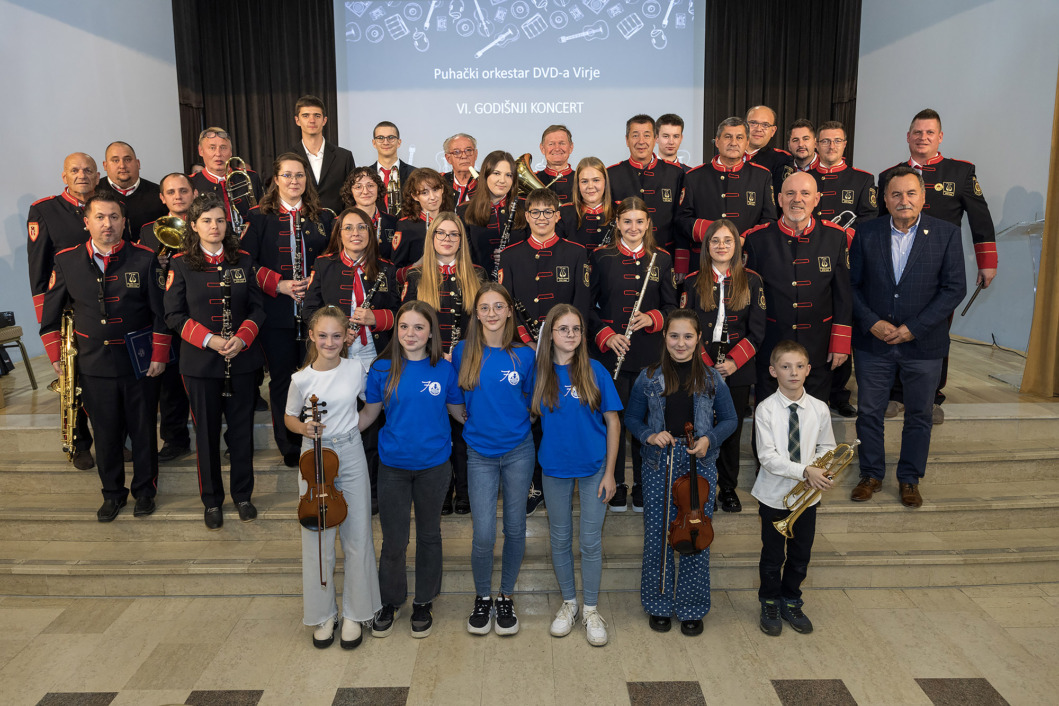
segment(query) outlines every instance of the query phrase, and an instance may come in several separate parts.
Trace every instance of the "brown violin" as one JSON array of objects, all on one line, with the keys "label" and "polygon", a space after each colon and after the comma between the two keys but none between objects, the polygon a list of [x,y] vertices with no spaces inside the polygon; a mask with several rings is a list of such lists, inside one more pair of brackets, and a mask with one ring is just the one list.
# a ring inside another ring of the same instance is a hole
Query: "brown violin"
[{"label": "brown violin", "polygon": [[[307,529],[318,532],[320,561],[321,585],[326,586],[323,565],[323,530],[340,525],[347,517],[348,508],[342,492],[336,489],[335,482],[339,469],[339,458],[331,448],[324,448],[318,432],[314,440],[314,449],[303,452],[299,461],[300,473],[308,488],[305,494],[301,495],[298,506],[298,516],[300,524]],[[313,422],[320,423],[327,402],[320,402],[315,394],[310,397],[310,416]]]},{"label": "brown violin", "polygon": [[[674,550],[683,555],[697,554],[709,547],[714,537],[711,518],[705,512],[705,503],[709,501],[710,489],[709,482],[696,473],[696,458],[689,454],[689,472],[673,482],[671,490],[673,501],[677,507],[676,517],[669,523],[668,541]],[[685,436],[688,450],[694,446],[694,425],[688,421],[685,425]]]}]

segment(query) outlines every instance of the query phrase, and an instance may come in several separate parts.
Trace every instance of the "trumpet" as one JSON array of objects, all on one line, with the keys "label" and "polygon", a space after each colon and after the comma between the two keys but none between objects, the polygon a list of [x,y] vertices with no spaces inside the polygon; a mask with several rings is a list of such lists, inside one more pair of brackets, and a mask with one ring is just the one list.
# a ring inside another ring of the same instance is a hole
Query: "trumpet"
[{"label": "trumpet", "polygon": [[249,209],[257,204],[252,182],[247,170],[245,161],[241,157],[233,156],[226,161],[225,167],[226,177],[224,187],[229,206],[229,215],[232,226],[237,235],[241,234],[244,221],[237,207],[237,202],[244,201]]},{"label": "trumpet", "polygon": [[[787,517],[781,520],[773,522],[774,527],[786,538],[793,538],[793,526],[796,521],[806,509],[818,500],[823,491],[812,488],[803,480],[797,483],[784,497],[783,501],[786,508],[791,511]],[[843,473],[852,461],[856,448],[861,442],[857,439],[851,444],[838,444],[836,448],[825,453],[813,461],[810,465],[824,470],[828,479],[833,481]]]},{"label": "trumpet", "polygon": [[60,408],[62,449],[67,455],[68,459],[72,460],[75,452],[77,417],[80,401],[81,388],[77,386],[77,378],[75,360],[77,353],[74,332],[73,315],[71,311],[65,311],[61,320],[61,340],[59,366],[59,378],[51,383],[47,389],[60,394]]}]

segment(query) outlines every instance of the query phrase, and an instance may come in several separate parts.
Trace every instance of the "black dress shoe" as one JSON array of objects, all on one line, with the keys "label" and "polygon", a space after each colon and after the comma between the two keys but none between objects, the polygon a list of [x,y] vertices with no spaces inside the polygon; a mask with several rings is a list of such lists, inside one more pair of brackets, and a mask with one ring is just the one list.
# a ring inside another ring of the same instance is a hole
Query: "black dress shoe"
[{"label": "black dress shoe", "polygon": [[668,632],[671,628],[671,618],[668,616],[663,616],[649,615],[649,624],[651,629],[658,632]]},{"label": "black dress shoe", "polygon": [[89,470],[95,467],[95,463],[94,458],[89,450],[82,450],[80,451],[76,451],[72,459],[72,463],[75,468],[79,470]]},{"label": "black dress shoe", "polygon": [[443,503],[441,511],[441,515],[445,516],[453,514],[454,509],[453,504],[453,500],[451,495],[447,495]]},{"label": "black dress shoe", "polygon": [[684,635],[691,636],[695,636],[700,635],[703,631],[703,620],[685,620],[681,622],[681,631]]},{"label": "black dress shoe", "polygon": [[470,513],[471,509],[469,499],[463,498],[457,498],[454,504],[454,512],[458,515],[466,515]]},{"label": "black dress shoe", "polygon": [[298,468],[301,454],[300,450],[293,450],[283,454],[284,463],[287,467]]},{"label": "black dress shoe", "polygon": [[109,498],[105,500],[97,511],[97,520],[100,522],[111,522],[118,516],[120,509],[126,505],[126,499],[116,500]]},{"label": "black dress shoe", "polygon": [[123,447],[123,461],[126,463],[132,462],[133,459],[132,450],[126,447]]},{"label": "black dress shoe", "polygon": [[832,406],[832,409],[841,416],[847,418],[852,418],[857,416],[857,411],[855,407],[847,401],[841,404]]},{"label": "black dress shoe", "polygon": [[718,494],[718,497],[721,509],[726,512],[733,513],[741,512],[742,507],[739,498],[734,489],[726,488],[722,488]]},{"label": "black dress shoe", "polygon": [[376,497],[372,497],[371,502],[371,511],[373,516],[378,515],[379,511],[379,502]]},{"label": "black dress shoe", "polygon": [[269,407],[268,403],[258,394],[255,400],[255,404],[254,411],[259,412],[268,411]]},{"label": "black dress shoe", "polygon": [[173,444],[165,443],[158,453],[158,462],[163,463],[168,462],[184,456],[190,452],[190,446],[180,446]]},{"label": "black dress shoe", "polygon": [[134,517],[142,517],[151,515],[156,510],[156,504],[153,496],[142,496],[138,498],[137,497],[134,508]]},{"label": "black dress shoe", "polygon": [[219,530],[223,525],[223,514],[220,507],[212,507],[206,509],[204,513],[204,519],[207,529],[212,530]]},{"label": "black dress shoe", "polygon": [[236,505],[238,511],[239,517],[242,522],[251,522],[257,518],[257,510],[251,501],[247,500],[248,501],[237,502]]}]

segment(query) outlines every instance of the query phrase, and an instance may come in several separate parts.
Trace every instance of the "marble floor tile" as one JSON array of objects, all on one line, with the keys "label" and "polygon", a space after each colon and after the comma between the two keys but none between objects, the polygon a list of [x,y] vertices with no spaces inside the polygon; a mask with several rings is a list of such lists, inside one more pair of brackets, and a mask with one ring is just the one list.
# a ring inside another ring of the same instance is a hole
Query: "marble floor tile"
[{"label": "marble floor tile", "polygon": [[0,605],[0,633],[6,640],[16,640],[22,638],[33,638],[42,632],[51,624],[66,610],[66,606],[37,608],[33,607],[18,607],[5,605]]},{"label": "marble floor tile", "polygon": [[109,706],[117,696],[117,692],[78,692],[74,693],[62,692],[50,692],[43,697],[36,706]]},{"label": "marble floor tile", "polygon": [[52,688],[61,675],[61,671],[53,668],[57,664],[64,665],[64,669],[75,669],[85,657],[99,649],[101,635],[41,635],[32,640],[0,669],[0,682],[4,700],[13,704],[35,704],[45,693],[57,690]]},{"label": "marble floor tile", "polygon": [[154,649],[124,686],[129,689],[192,689],[219,649],[219,644],[206,642],[186,643],[161,642]]},{"label": "marble floor tile", "polygon": [[105,632],[116,619],[132,605],[133,601],[129,599],[86,599],[70,605],[43,630],[44,634],[96,634]]},{"label": "marble floor tile", "polygon": [[196,690],[191,692],[184,703],[190,706],[256,706],[259,702],[262,695],[262,690]]},{"label": "marble floor tile", "polygon": [[690,706],[706,705],[701,686],[697,681],[642,681],[638,682],[630,681],[627,685],[629,699],[631,706],[667,706],[671,704],[680,704]]},{"label": "marble floor tile", "polygon": [[975,706],[1008,706],[1008,701],[1004,699],[986,679],[932,679],[926,678],[916,680],[935,706],[961,706],[965,704],[975,704]]},{"label": "marble floor tile", "polygon": [[408,696],[408,687],[354,687],[352,688],[340,688],[333,699],[332,706],[405,706]]},{"label": "marble floor tile", "polygon": [[0,640],[0,669],[30,644],[30,638],[25,638],[21,639],[4,639]]},{"label": "marble floor tile", "polygon": [[142,690],[124,689],[118,693],[117,697],[111,702],[110,706],[158,706],[174,704],[183,704],[191,690]]},{"label": "marble floor tile", "polygon": [[795,679],[791,680],[773,680],[773,684],[782,706],[857,706],[857,702],[841,680],[835,679]]},{"label": "marble floor tile", "polygon": [[166,628],[164,624],[148,622],[129,623],[116,620],[101,636],[100,644],[102,648],[89,654],[76,666],[62,671],[62,676],[55,681],[54,688],[66,691],[120,691],[128,682],[161,641]]},{"label": "marble floor tile", "polygon": [[290,618],[275,620],[239,620],[236,625],[194,685],[195,690],[215,690],[230,689],[251,690],[260,687],[269,680],[281,660],[284,646],[298,634],[299,620]]}]

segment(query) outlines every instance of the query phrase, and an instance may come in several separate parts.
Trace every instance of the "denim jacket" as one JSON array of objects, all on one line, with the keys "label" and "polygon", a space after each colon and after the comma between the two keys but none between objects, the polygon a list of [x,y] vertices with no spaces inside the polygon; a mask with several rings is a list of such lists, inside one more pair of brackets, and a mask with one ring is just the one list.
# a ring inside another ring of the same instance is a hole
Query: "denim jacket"
[{"label": "denim jacket", "polygon": [[[647,437],[665,429],[665,400],[663,396],[664,382],[660,369],[656,370],[654,379],[649,377],[647,368],[640,372],[633,386],[624,415],[625,426],[643,444],[642,453],[643,462],[653,469],[659,467],[664,449],[647,443]],[[716,394],[712,398],[705,394],[695,394],[694,399],[694,424],[696,438],[706,436],[710,439],[709,449],[704,460],[708,463],[715,463],[719,452],[721,443],[736,430],[737,414],[727,385],[717,372],[708,367],[707,372],[712,376]],[[713,423],[715,410],[718,424]]]}]

